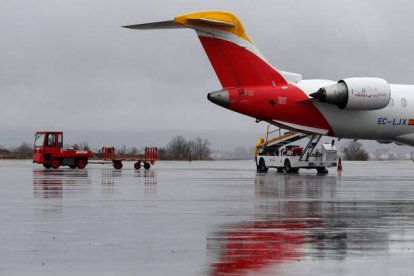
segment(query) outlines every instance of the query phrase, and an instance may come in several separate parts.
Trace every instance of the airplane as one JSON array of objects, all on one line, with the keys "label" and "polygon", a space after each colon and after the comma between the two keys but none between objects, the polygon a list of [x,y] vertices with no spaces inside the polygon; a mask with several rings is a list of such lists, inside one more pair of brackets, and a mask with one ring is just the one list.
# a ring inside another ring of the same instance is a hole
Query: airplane
[{"label": "airplane", "polygon": [[177,16],[172,20],[124,26],[125,28],[141,30],[187,28],[195,30],[222,86],[221,90],[209,93],[207,99],[224,108],[255,118],[257,122],[264,121],[282,128],[304,133],[350,139],[376,140],[380,143],[394,143],[414,146],[414,85],[389,84],[385,79],[370,77],[345,78],[338,81],[319,79],[303,80],[300,74],[283,71],[273,67],[257,48],[247,34],[242,23],[236,15],[230,12],[213,10],[188,13]]}]

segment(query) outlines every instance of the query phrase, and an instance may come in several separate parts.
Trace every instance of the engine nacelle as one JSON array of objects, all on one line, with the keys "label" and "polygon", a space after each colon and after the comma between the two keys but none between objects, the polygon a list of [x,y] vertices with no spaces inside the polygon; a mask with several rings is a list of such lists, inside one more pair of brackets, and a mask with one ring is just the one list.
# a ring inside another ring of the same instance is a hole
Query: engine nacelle
[{"label": "engine nacelle", "polygon": [[320,100],[320,101],[336,105],[341,109],[356,110],[375,110],[384,108],[388,105],[391,97],[391,92],[389,84],[385,80],[378,78],[347,78],[349,79],[344,79],[335,84],[321,88],[316,92],[309,95],[311,96]]}]

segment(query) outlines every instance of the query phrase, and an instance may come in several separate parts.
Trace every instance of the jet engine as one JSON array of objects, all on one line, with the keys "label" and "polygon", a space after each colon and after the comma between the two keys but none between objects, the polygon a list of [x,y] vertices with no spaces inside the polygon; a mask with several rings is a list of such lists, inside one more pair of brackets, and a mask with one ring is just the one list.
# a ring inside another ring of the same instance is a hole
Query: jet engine
[{"label": "jet engine", "polygon": [[320,88],[317,92],[310,94],[311,97],[318,99],[322,102],[328,103],[336,105],[341,109],[354,110],[375,110],[384,108],[389,104],[391,93],[390,87],[386,80],[378,78],[349,78],[338,81],[338,83],[328,86]]}]

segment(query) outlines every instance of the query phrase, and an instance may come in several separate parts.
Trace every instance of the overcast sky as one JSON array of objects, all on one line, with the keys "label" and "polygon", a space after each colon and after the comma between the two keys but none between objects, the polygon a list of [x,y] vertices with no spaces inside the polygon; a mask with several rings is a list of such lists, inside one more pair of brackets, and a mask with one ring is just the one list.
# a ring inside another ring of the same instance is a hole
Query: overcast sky
[{"label": "overcast sky", "polygon": [[200,136],[209,138],[216,149],[225,146],[251,146],[266,128],[265,124],[256,124],[253,119],[221,108],[206,100],[207,93],[221,88],[213,70],[194,32],[189,30],[137,31],[122,28],[119,26],[154,21],[169,20],[178,14],[207,9],[223,9],[232,11],[240,17],[250,37],[276,68],[302,74],[304,78],[323,78],[335,80],[347,77],[367,76],[384,78],[392,83],[414,84],[414,37],[411,30],[414,25],[414,1],[347,0],[343,1],[291,1],[189,0],[185,1],[157,0],[120,0],[114,1],[92,0],[46,0],[38,1],[0,0],[0,145],[9,146],[19,145],[21,141],[32,142],[32,133],[39,129],[60,129],[66,131],[66,142],[87,141],[99,147],[100,143],[142,146],[148,144],[163,145],[178,133],[190,137]]}]

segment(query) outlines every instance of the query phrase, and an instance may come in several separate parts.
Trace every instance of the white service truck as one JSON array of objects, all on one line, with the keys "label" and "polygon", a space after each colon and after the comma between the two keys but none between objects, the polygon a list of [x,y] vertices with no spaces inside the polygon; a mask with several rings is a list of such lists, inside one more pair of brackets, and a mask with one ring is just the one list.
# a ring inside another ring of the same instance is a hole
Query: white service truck
[{"label": "white service truck", "polygon": [[[256,158],[257,172],[267,172],[269,168],[276,168],[278,172],[297,173],[301,169],[316,169],[318,173],[327,173],[327,167],[336,167],[338,159],[337,150],[333,142],[322,144],[319,151],[316,147],[322,136],[320,135],[308,135],[289,131],[284,134],[270,140],[266,140],[263,146],[259,149],[259,153]],[[305,148],[298,145],[286,145],[304,138],[308,138],[309,141]]]}]

